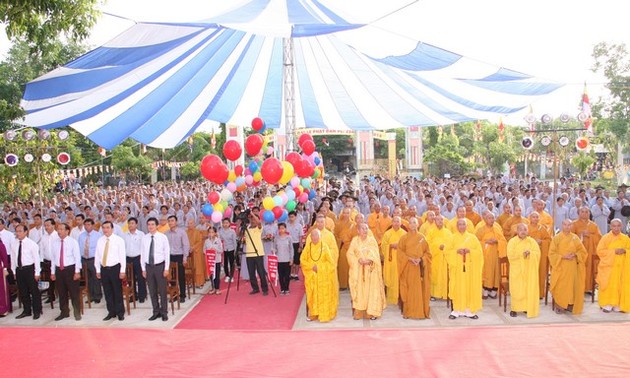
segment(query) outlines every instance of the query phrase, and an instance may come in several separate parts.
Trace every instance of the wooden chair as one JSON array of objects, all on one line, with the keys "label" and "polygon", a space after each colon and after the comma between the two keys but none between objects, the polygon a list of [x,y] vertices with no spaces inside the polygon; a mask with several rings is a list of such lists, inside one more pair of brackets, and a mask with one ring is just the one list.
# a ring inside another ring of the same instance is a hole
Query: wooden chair
[{"label": "wooden chair", "polygon": [[507,310],[507,297],[509,290],[509,261],[507,257],[500,257],[499,260],[500,278],[498,294],[499,302],[500,307],[503,299],[504,312],[508,311]]},{"label": "wooden chair", "polygon": [[191,287],[193,294],[196,294],[195,281],[195,273],[196,273],[193,255],[189,254],[187,261],[187,265],[185,268],[185,280],[187,291],[188,297],[191,298]]},{"label": "wooden chair", "polygon": [[176,299],[179,311],[180,307],[180,296],[179,277],[179,273],[177,263],[171,262],[169,268],[169,274],[167,278],[167,293],[169,297],[169,302],[171,303],[172,313],[174,316],[174,303]]},{"label": "wooden chair", "polygon": [[91,297],[88,284],[89,278],[87,263],[82,264],[81,276],[79,282],[80,292],[79,290],[80,300],[80,306],[81,314],[84,314],[84,298],[87,298],[87,303],[89,308],[91,309]]},{"label": "wooden chair", "polygon": [[600,260],[599,255],[595,254],[591,257],[592,271],[593,275],[592,288],[592,292],[591,303],[594,303],[595,299],[596,281],[598,267]]},{"label": "wooden chair", "polygon": [[126,277],[124,281],[123,279],[122,286],[122,290],[124,299],[126,303],[127,314],[130,315],[130,302],[133,301],[134,310],[136,307],[136,295],[134,289],[134,272],[132,263],[128,263],[126,269]]}]

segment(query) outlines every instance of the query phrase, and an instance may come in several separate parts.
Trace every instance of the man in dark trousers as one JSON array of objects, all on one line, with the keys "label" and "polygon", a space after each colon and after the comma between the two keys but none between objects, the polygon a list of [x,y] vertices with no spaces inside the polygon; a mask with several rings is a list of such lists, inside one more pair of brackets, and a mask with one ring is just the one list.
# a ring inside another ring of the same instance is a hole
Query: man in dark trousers
[{"label": "man in dark trousers", "polygon": [[97,274],[97,278],[101,279],[107,307],[108,315],[102,320],[106,321],[118,317],[119,320],[124,320],[124,311],[122,289],[122,280],[126,278],[126,258],[125,243],[122,237],[114,234],[114,227],[111,221],[105,221],[101,227],[103,235],[98,239],[95,256],[95,269]]},{"label": "man in dark trousers", "polygon": [[61,313],[55,320],[56,322],[69,317],[69,309],[68,300],[70,296],[72,302],[74,317],[77,321],[81,320],[80,303],[80,289],[79,284],[81,265],[81,255],[78,242],[73,238],[69,236],[71,230],[68,224],[60,222],[57,226],[57,231],[59,238],[52,241],[51,258],[51,280],[56,282],[56,286],[59,296],[59,302]]},{"label": "man in dark trousers", "polygon": [[152,217],[147,220],[147,225],[148,233],[143,236],[141,248],[140,262],[143,275],[146,279],[153,309],[153,314],[148,320],[153,321],[160,317],[164,321],[168,321],[167,280],[170,263],[170,248],[168,239],[164,234],[157,231],[158,221],[156,218]]},{"label": "man in dark trousers", "polygon": [[15,318],[20,319],[33,315],[33,319],[39,319],[42,311],[41,295],[37,283],[39,280],[41,271],[39,249],[38,245],[32,240],[26,237],[27,233],[24,225],[18,225],[16,228],[16,237],[11,246],[11,263],[12,269],[16,274],[16,278],[21,300],[24,308],[23,312]]}]

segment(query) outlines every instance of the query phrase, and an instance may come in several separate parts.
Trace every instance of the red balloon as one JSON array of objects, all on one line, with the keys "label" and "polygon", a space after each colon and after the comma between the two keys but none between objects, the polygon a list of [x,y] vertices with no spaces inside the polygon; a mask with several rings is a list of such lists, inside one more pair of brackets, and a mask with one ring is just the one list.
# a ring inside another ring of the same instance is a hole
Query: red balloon
[{"label": "red balloon", "polygon": [[307,140],[313,141],[313,139],[312,135],[305,133],[301,135],[300,136],[298,140],[298,146],[302,147],[302,144]]},{"label": "red balloon", "polygon": [[298,153],[294,151],[287,153],[285,157],[285,160],[294,166],[294,170],[295,169],[298,162],[302,159],[299,153]]},{"label": "red balloon", "polygon": [[293,188],[294,194],[295,192],[296,200],[301,194],[301,193],[300,189],[296,187],[297,188]]},{"label": "red balloon", "polygon": [[208,194],[208,200],[211,204],[215,204],[220,201],[220,195],[218,192],[214,191],[213,191]]},{"label": "red balloon", "polygon": [[302,143],[301,147],[304,153],[309,156],[313,154],[314,153],[316,148],[315,144],[313,140],[307,140]]},{"label": "red balloon", "polygon": [[243,166],[241,165],[237,165],[234,167],[234,171],[237,177],[242,175],[243,173]]},{"label": "red balloon", "polygon": [[256,131],[259,131],[264,128],[264,122],[261,118],[257,117],[253,119],[251,124],[253,129]]},{"label": "red balloon", "polygon": [[283,172],[283,167],[281,162],[276,158],[271,157],[265,160],[261,167],[261,173],[262,177],[267,183],[272,185],[277,183],[281,179]]},{"label": "red balloon", "polygon": [[248,136],[245,143],[245,149],[248,155],[251,156],[255,156],[259,154],[263,145],[264,142],[262,136],[258,134],[253,134],[249,136]]},{"label": "red balloon", "polygon": [[282,209],[280,206],[277,206],[273,208],[272,211],[273,212],[276,219],[280,218],[282,215],[283,210]]},{"label": "red balloon", "polygon": [[224,144],[223,149],[223,153],[227,160],[234,161],[238,159],[239,159],[242,154],[242,148],[240,144],[235,140],[229,140]]},{"label": "red balloon", "polygon": [[226,181],[229,174],[229,170],[218,155],[210,154],[204,157],[200,165],[200,169],[203,176],[208,180],[216,184],[221,185]]}]

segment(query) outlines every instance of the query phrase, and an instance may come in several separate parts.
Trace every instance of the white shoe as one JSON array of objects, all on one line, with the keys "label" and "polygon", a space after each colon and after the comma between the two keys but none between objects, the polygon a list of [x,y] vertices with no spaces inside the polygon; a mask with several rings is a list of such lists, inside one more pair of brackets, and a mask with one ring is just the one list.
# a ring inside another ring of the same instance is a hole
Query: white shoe
[{"label": "white shoe", "polygon": [[226,283],[230,282],[230,277],[228,276],[226,276],[224,280],[225,284]]},{"label": "white shoe", "polygon": [[614,306],[612,309],[613,312],[621,312],[621,310],[619,306]]}]

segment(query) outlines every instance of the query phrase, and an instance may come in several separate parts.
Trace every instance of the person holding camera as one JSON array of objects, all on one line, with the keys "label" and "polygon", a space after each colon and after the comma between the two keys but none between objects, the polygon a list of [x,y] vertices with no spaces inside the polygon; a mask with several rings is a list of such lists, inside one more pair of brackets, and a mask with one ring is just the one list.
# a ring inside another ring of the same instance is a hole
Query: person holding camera
[{"label": "person holding camera", "polygon": [[260,278],[260,287],[262,288],[263,296],[268,296],[268,285],[266,273],[264,265],[264,252],[262,238],[262,227],[260,219],[253,213],[249,216],[250,225],[245,231],[244,240],[245,238],[245,247],[246,261],[251,285],[252,289],[249,294],[253,295],[260,292],[256,272]]}]

